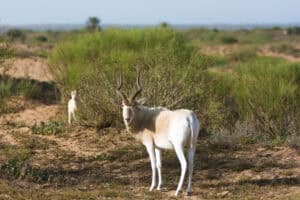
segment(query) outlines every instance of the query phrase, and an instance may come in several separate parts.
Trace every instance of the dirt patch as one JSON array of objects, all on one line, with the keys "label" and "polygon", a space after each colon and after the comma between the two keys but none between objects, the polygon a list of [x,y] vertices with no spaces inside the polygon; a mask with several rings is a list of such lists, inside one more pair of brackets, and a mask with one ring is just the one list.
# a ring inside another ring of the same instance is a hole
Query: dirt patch
[{"label": "dirt patch", "polygon": [[0,142],[5,143],[11,145],[15,145],[15,146],[19,145],[19,143],[15,138],[10,135],[9,135],[4,132],[0,130]]},{"label": "dirt patch", "polygon": [[[174,151],[163,151],[162,158],[163,163],[162,172],[164,184],[162,191],[147,192],[151,181],[151,168],[147,153],[143,146],[137,142],[123,130],[109,129],[97,132],[93,129],[88,129],[81,127],[70,127],[64,134],[46,136],[40,135],[32,135],[30,131],[11,134],[21,142],[29,142],[31,137],[36,139],[30,145],[25,143],[21,145],[30,147],[34,152],[28,163],[28,176],[19,184],[26,185],[27,191],[22,187],[13,186],[14,190],[20,191],[29,196],[28,189],[41,188],[50,195],[57,194],[57,198],[66,196],[73,199],[105,197],[115,199],[133,198],[138,199],[172,199],[179,179],[180,167]],[[184,199],[245,199],[243,198],[254,199],[258,196],[264,199],[271,199],[275,198],[285,199],[296,194],[300,189],[299,168],[300,155],[296,150],[285,147],[266,148],[262,147],[241,149],[235,151],[227,150],[211,150],[204,141],[199,141],[196,155],[192,197],[185,197],[187,178],[180,197]],[[35,177],[29,177],[33,170]],[[44,181],[40,183],[39,175]],[[6,191],[0,188],[0,193]],[[18,198],[12,193],[12,197]]]},{"label": "dirt patch", "polygon": [[232,45],[219,45],[205,46],[201,46],[200,48],[200,52],[207,55],[212,55],[225,56],[230,54],[234,52],[237,52],[241,47],[240,45],[236,44]]},{"label": "dirt patch", "polygon": [[268,56],[273,57],[282,58],[288,61],[293,62],[300,62],[300,58],[298,57],[294,57],[296,56],[289,55],[282,53],[278,53],[271,50],[270,51],[270,47],[266,46],[268,47],[264,47],[260,48],[260,50],[258,54],[262,56]]},{"label": "dirt patch", "polygon": [[75,154],[75,156],[80,157],[84,157],[95,156],[99,153],[99,149],[94,147],[90,144],[88,144],[85,142],[78,141],[78,140],[62,138],[56,137],[52,135],[53,136],[40,136],[41,138],[49,140],[55,142],[62,151],[71,152]]},{"label": "dirt patch", "polygon": [[[5,65],[8,66],[8,70],[7,70],[6,74],[11,76],[15,78],[25,78],[34,79],[40,81],[53,81],[53,78],[50,73],[48,67],[47,62],[45,58],[33,57],[35,58],[17,58],[6,60]],[[3,73],[4,69],[0,69],[0,73]]]},{"label": "dirt patch", "polygon": [[45,122],[49,120],[57,115],[61,109],[61,106],[57,105],[44,105],[39,103],[35,103],[35,106],[31,108],[27,108],[17,113],[6,114],[1,116],[0,119],[0,124],[20,124],[24,126],[30,127],[41,122]]},{"label": "dirt patch", "polygon": [[32,54],[38,53],[42,51],[46,51],[52,48],[52,45],[48,44],[31,45],[22,43],[15,43],[12,45],[12,49],[14,49],[14,51],[19,52],[28,52]]}]

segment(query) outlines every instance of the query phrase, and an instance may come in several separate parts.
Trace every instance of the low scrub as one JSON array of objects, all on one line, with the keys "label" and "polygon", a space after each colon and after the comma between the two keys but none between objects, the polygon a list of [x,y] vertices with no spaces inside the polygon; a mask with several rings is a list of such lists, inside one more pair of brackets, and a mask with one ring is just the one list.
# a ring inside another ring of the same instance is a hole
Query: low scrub
[{"label": "low scrub", "polygon": [[79,107],[79,113],[82,123],[104,127],[120,122],[119,109],[111,103],[110,99],[115,99],[116,78],[119,72],[123,71],[125,82],[124,88],[125,92],[130,94],[135,88],[135,79],[139,70],[142,74],[143,95],[148,98],[148,105],[165,106],[172,108],[184,106],[196,109],[197,104],[193,104],[204,90],[201,82],[205,67],[195,56],[193,52],[193,48],[188,45],[182,35],[168,28],[153,28],[155,29],[135,30],[120,30],[112,29],[101,32],[76,37],[71,40],[57,46],[50,58],[51,64],[51,69],[56,79],[63,94],[63,101],[69,100],[69,92],[74,88],[79,89],[78,95],[81,103]]},{"label": "low scrub", "polygon": [[255,47],[249,46],[251,47],[242,47],[238,49],[239,50],[233,52],[228,55],[230,61],[239,62],[245,62],[250,61],[256,59],[257,55],[256,51],[257,51],[256,47]]},{"label": "low scrub", "polygon": [[18,29],[11,29],[7,31],[6,34],[8,38],[12,41],[19,40],[23,41],[27,38],[26,37],[25,31]]},{"label": "low scrub", "polygon": [[231,73],[218,74],[220,84],[213,86],[216,93],[224,98],[224,104],[229,99],[231,99],[230,103],[226,105],[230,112],[236,113],[239,119],[244,120],[254,120],[258,129],[273,136],[277,136],[291,134],[298,129],[300,108],[299,101],[299,85],[300,69],[298,64],[291,64],[281,59],[277,59],[266,57],[259,57],[244,63],[238,63]]},{"label": "low scrub", "polygon": [[294,47],[293,45],[289,44],[282,44],[280,45],[273,45],[271,48],[271,50],[275,52],[282,53],[290,55],[297,57],[300,57],[300,49]]},{"label": "low scrub", "polygon": [[[186,39],[187,33],[181,33],[168,28],[153,28],[151,29],[138,29],[127,30],[111,29],[95,33],[80,34],[58,45],[50,56],[51,69],[62,93],[64,103],[68,100],[70,91],[74,89],[78,89],[80,123],[101,127],[121,124],[120,109],[111,103],[111,99],[115,99],[116,78],[121,70],[125,78],[124,92],[128,94],[134,90],[137,70],[142,73],[143,96],[148,99],[148,105],[161,106],[166,106],[172,109],[185,107],[194,110],[201,119],[203,127],[209,131],[223,128],[233,130],[237,121],[254,123],[256,129],[273,137],[294,133],[299,127],[299,90],[300,70],[298,64],[291,64],[281,59],[256,56],[256,48],[251,46],[244,48],[225,57],[219,57],[199,55]],[[207,69],[212,65],[233,65],[230,70],[220,73],[211,72]],[[211,32],[220,38],[227,35],[236,37],[234,33],[225,33]],[[198,32],[205,34],[205,30]]]},{"label": "low scrub", "polygon": [[57,134],[65,132],[65,126],[63,122],[59,121],[50,121],[48,122],[42,122],[39,124],[37,124],[32,127],[31,128],[33,134],[47,135],[52,134],[56,135]]},{"label": "low scrub", "polygon": [[300,135],[292,134],[294,135],[291,135],[287,136],[286,141],[286,145],[287,145],[292,148],[294,148],[300,150]]},{"label": "low scrub", "polygon": [[238,39],[234,38],[236,37],[228,36],[223,36],[221,39],[221,41],[225,44],[233,44],[238,42]]},{"label": "low scrub", "polygon": [[288,34],[293,35],[291,34],[299,35],[300,33],[300,27],[289,27],[287,30]]},{"label": "low scrub", "polygon": [[58,94],[56,86],[54,83],[40,82],[35,80],[23,79],[12,78],[12,77],[4,75],[2,77],[0,74],[0,114],[8,112],[6,105],[6,100],[11,97],[18,96],[22,96],[31,99],[39,100],[46,103],[51,103],[56,102],[59,97],[59,92]]}]

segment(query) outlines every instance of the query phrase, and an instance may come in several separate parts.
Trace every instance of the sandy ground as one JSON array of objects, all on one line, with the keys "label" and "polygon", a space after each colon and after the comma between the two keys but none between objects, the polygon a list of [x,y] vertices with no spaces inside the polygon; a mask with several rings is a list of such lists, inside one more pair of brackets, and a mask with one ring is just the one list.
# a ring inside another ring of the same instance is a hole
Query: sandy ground
[{"label": "sandy ground", "polygon": [[281,53],[277,53],[272,51],[268,48],[262,48],[259,53],[259,55],[269,56],[271,57],[275,57],[282,58],[291,62],[300,62],[300,58],[298,57],[296,57],[289,55]]},{"label": "sandy ground", "polygon": [[0,116],[0,124],[5,124],[10,123],[17,124],[21,124],[29,127],[39,123],[49,121],[49,119],[54,118],[58,113],[61,108],[57,105],[44,105],[40,104],[35,107],[30,109],[26,109],[17,113],[8,114]]},{"label": "sandy ground", "polygon": [[[34,57],[35,58],[29,57],[31,58],[15,58],[7,60],[5,64],[10,67],[6,73],[7,74],[13,77],[18,78],[27,78],[34,79],[40,81],[52,81],[53,79],[51,75],[48,70],[48,66],[46,61],[44,58]],[[0,69],[0,73],[3,73],[4,69]]]}]

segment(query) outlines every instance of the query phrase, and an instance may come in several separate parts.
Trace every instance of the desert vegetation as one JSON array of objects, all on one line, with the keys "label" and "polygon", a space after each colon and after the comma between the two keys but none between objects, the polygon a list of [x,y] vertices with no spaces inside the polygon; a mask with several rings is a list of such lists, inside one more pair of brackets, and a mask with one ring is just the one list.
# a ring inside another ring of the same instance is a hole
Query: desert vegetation
[{"label": "desert vegetation", "polygon": [[[117,109],[113,107],[109,100],[115,97],[113,86],[115,85],[115,77],[118,71],[123,70],[126,78],[132,83],[136,73],[136,68],[143,71],[144,85],[146,89],[143,94],[148,100],[150,105],[160,105],[172,108],[189,107],[196,111],[204,123],[203,127],[209,131],[222,128],[229,129],[233,128],[237,122],[253,123],[258,132],[275,137],[294,134],[299,128],[299,65],[294,63],[290,63],[283,59],[257,55],[256,48],[252,47],[240,48],[223,56],[207,55],[201,52],[189,41],[184,33],[180,33],[169,28],[154,28],[142,30],[120,30],[112,29],[96,34],[87,34],[83,37],[79,36],[58,45],[50,56],[50,65],[60,89],[65,95],[73,88],[80,88],[80,93],[85,103],[80,111],[82,121],[93,122],[95,126],[100,126],[116,124],[119,119]],[[221,36],[221,42],[230,41],[233,36]]]},{"label": "desert vegetation", "polygon": [[[160,199],[171,198],[175,190],[179,169],[175,154],[168,152],[163,153],[163,177],[168,184],[161,192],[148,192],[151,176],[146,151],[124,129],[119,107],[115,106],[111,100],[120,101],[115,92],[117,75],[122,71],[126,81],[123,88],[126,93],[133,92],[137,71],[141,72],[143,89],[142,96],[146,97],[148,106],[164,106],[172,109],[187,108],[195,111],[202,124],[195,157],[194,192],[192,199],[217,199],[221,198],[234,199],[256,199],[258,194],[263,199],[299,199],[300,97],[300,37],[297,26],[284,30],[278,27],[271,29],[231,30],[205,29],[176,30],[166,23],[156,27],[137,29],[108,28],[96,31],[98,24],[90,18],[90,28],[74,31],[47,31],[11,30],[1,35],[0,48],[0,124],[0,199],[88,199]],[[67,104],[72,90],[77,90],[77,121],[71,126],[67,125]],[[34,69],[24,72],[28,61],[37,65]]]}]

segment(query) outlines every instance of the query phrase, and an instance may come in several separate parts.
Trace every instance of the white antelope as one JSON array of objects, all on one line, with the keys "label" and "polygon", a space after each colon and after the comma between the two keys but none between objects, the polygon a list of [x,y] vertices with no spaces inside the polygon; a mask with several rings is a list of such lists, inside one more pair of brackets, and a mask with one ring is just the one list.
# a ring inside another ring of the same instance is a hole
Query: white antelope
[{"label": "white antelope", "polygon": [[[140,75],[137,76],[137,84],[138,90],[129,98],[123,93],[120,90],[122,86],[122,76],[120,76],[116,92],[122,99],[122,112],[123,118],[127,131],[133,134],[140,141],[141,141],[146,148],[151,162],[152,174],[152,183],[149,190],[152,191],[156,184],[156,168],[158,173],[158,179],[157,190],[161,189],[162,182],[161,169],[161,149],[174,149],[181,165],[181,173],[178,185],[174,196],[178,196],[183,184],[184,179],[187,168],[189,173],[188,182],[187,195],[192,195],[192,177],[194,165],[194,158],[197,140],[200,127],[200,123],[193,111],[184,109],[171,111],[166,108],[160,107],[149,108],[142,105],[144,100],[136,100],[136,97],[141,93],[142,89],[140,85]],[[188,164],[184,154],[184,148],[186,145],[188,149]]]},{"label": "white antelope", "polygon": [[76,92],[77,94],[76,90],[72,91],[71,92],[71,98],[68,102],[68,123],[71,124],[71,119],[73,116],[73,118],[76,122],[75,111],[77,108],[75,99],[76,97]]}]

